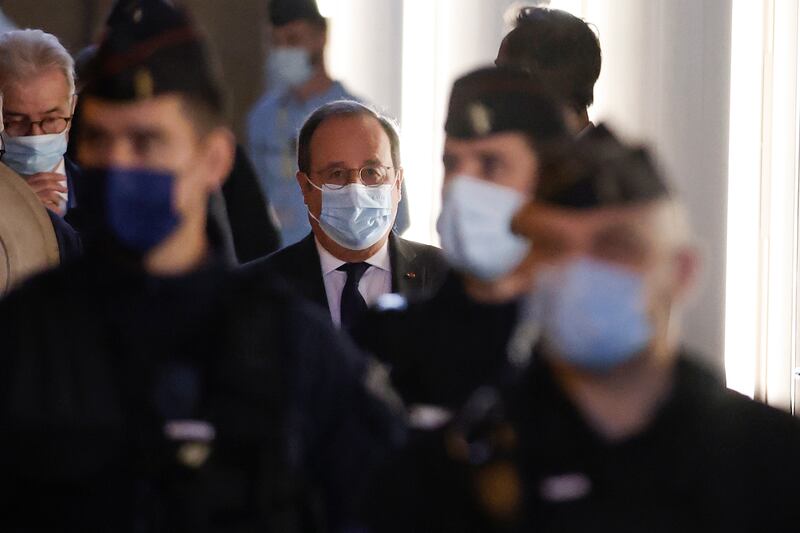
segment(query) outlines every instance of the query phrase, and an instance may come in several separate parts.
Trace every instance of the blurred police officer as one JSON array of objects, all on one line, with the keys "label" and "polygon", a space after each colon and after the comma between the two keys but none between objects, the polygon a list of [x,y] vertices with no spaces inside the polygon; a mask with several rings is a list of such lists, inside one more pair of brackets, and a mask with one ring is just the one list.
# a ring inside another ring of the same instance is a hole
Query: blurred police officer
[{"label": "blurred police officer", "polygon": [[338,530],[352,525],[363,475],[397,434],[394,418],[364,387],[365,361],[338,338],[326,320],[263,282],[233,276],[207,226],[215,223],[206,205],[232,167],[233,134],[224,126],[222,96],[203,42],[182,11],[161,0],[123,0],[116,5],[86,86],[78,156],[87,171],[79,199],[92,232],[88,256],[70,266],[32,280],[0,304],[0,384],[0,474],[3,530],[150,531],[291,531]]},{"label": "blurred police officer", "polygon": [[534,190],[549,152],[568,137],[560,105],[542,91],[538,83],[522,71],[492,67],[475,71],[455,81],[450,99],[443,159],[445,171],[441,213],[438,226],[443,252],[454,268],[441,289],[429,300],[407,304],[394,298],[383,301],[380,312],[370,314],[363,328],[358,329],[356,336],[367,348],[392,366],[392,381],[407,404],[432,405],[449,408],[458,407],[477,385],[493,378],[504,360],[516,317],[519,297],[526,292],[530,281],[530,266],[524,262],[529,246],[528,241],[512,233],[511,222],[514,214],[528,201]]},{"label": "blurred police officer", "polygon": [[571,111],[568,115],[569,125],[574,133],[589,132],[593,126],[588,117],[588,107],[594,102],[594,86],[600,74],[602,60],[599,40],[587,23],[565,11],[540,7],[524,7],[518,11],[514,24],[515,28],[504,37],[497,55],[496,64],[521,68],[536,76],[550,91],[564,99]]},{"label": "blurred police officer", "polygon": [[[237,143],[233,167],[222,187],[222,201],[216,203],[214,207],[218,212],[220,225],[224,225],[237,260],[242,263],[267,255],[280,247],[280,238],[276,223],[269,207],[269,201],[265,196],[258,182],[258,178],[252,164],[241,145]],[[86,81],[91,61],[97,52],[97,43],[91,43],[75,55],[75,70],[77,78],[77,88],[79,95]],[[70,125],[71,133],[66,158],[75,159],[77,154],[77,140],[80,136],[82,102],[79,98]],[[72,208],[68,219],[79,228],[82,216],[80,208]]]},{"label": "blurred police officer", "polygon": [[[800,443],[800,422],[789,415],[730,391],[680,345],[680,316],[699,266],[682,207],[653,166],[646,150],[624,147],[601,125],[592,139],[584,137],[556,172],[542,178],[535,200],[518,214],[514,227],[533,241],[532,258],[536,274],[523,324],[532,322],[541,333],[530,355],[530,362],[500,396],[481,389],[439,440],[410,454],[400,462],[410,472],[399,486],[430,486],[429,492],[406,499],[396,492],[376,518],[381,524],[375,531],[705,531],[747,532],[792,530],[800,517],[793,491],[800,469],[792,459]],[[409,516],[417,498],[434,498]],[[455,509],[468,511],[452,520]]]},{"label": "blurred police officer", "polygon": [[351,332],[368,309],[382,295],[394,292],[413,298],[429,295],[440,286],[448,268],[439,250],[434,247],[402,239],[393,231],[402,195],[403,172],[401,160],[399,134],[392,120],[369,107],[353,101],[340,101],[322,105],[307,118],[299,134],[297,183],[305,202],[311,231],[304,239],[248,266],[258,277],[282,279],[300,294],[329,311],[333,323]]}]

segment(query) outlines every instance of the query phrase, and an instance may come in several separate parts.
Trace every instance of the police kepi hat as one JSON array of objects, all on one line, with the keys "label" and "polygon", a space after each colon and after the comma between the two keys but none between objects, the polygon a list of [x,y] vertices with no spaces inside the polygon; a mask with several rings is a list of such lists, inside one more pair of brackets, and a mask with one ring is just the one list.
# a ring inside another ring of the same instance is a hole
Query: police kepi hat
[{"label": "police kepi hat", "polygon": [[562,153],[549,168],[543,170],[536,191],[537,202],[568,208],[583,209],[623,206],[649,202],[668,198],[671,194],[670,188],[647,149],[639,146],[631,147],[623,143],[606,125],[601,124],[577,140]]},{"label": "police kepi hat", "polygon": [[223,111],[224,97],[215,64],[212,60],[205,38],[199,33],[186,11],[175,3],[167,0],[118,0],[107,19],[106,28],[94,57],[87,67],[86,94],[109,100],[138,100],[169,93],[178,93],[196,98],[205,103],[215,111]]},{"label": "police kepi hat", "polygon": [[553,97],[544,91],[541,84],[526,72],[508,67],[486,67],[471,72],[455,81],[450,95],[445,131],[449,137],[464,139],[478,138],[503,132],[521,132],[540,142],[553,141],[566,135],[562,105]]}]

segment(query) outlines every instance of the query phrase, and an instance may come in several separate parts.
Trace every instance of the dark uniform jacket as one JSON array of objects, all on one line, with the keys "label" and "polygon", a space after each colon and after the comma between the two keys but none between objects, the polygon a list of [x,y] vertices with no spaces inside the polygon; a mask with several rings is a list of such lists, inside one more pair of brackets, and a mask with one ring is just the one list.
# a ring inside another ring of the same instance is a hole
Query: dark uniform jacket
[{"label": "dark uniform jacket", "polygon": [[239,263],[245,263],[267,255],[280,248],[280,235],[271,212],[270,203],[261,187],[251,162],[240,145],[237,145],[234,165],[222,188],[226,208],[236,254]]},{"label": "dark uniform jacket", "polygon": [[495,409],[484,409],[487,428],[473,418],[468,426],[461,421],[442,433],[428,435],[399,458],[379,487],[385,487],[374,503],[374,532],[454,532],[525,531],[558,532],[751,532],[796,530],[800,514],[796,489],[800,466],[795,459],[800,445],[800,420],[726,389],[710,373],[683,357],[677,365],[673,390],[647,427],[635,436],[611,443],[595,432],[552,378],[545,364],[536,364],[505,394],[503,416]]},{"label": "dark uniform jacket", "polygon": [[111,260],[90,256],[32,280],[0,302],[0,491],[0,531],[287,531],[332,531],[352,521],[364,474],[403,433],[392,413],[364,387],[365,361],[320,313],[282,291],[231,272],[217,261],[193,273],[173,278],[155,278]]},{"label": "dark uniform jacket", "polygon": [[82,253],[83,248],[80,236],[74,228],[62,218],[48,209],[47,212],[53,226],[59,249],[60,261],[61,265],[70,262],[79,258]]},{"label": "dark uniform jacket", "polygon": [[406,404],[429,404],[458,409],[478,386],[493,382],[504,367],[507,359],[507,348],[514,329],[517,312],[517,302],[494,305],[477,302],[466,294],[460,276],[452,271],[440,289],[429,299],[408,303],[406,307],[376,309],[371,311],[353,336],[363,348],[391,367],[391,382]]},{"label": "dark uniform jacket", "polygon": [[[321,307],[328,313],[329,308],[321,268],[320,259],[312,233],[302,240],[274,253],[267,257],[245,265],[244,269],[252,274],[265,280],[278,280],[286,284],[298,294]],[[406,240],[391,233],[389,237],[389,252],[392,271],[392,291],[413,299],[422,298],[436,290],[443,280],[448,268],[438,248]]]}]

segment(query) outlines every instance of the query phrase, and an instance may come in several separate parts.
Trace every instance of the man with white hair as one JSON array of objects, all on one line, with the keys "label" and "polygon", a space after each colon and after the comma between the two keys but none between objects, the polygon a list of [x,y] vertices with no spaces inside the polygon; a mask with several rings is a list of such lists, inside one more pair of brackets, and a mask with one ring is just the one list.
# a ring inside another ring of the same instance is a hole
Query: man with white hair
[{"label": "man with white hair", "polygon": [[79,170],[73,163],[64,158],[70,125],[76,102],[73,59],[55,36],[33,28],[0,33],[0,90],[4,97],[3,119],[4,129],[2,135],[5,151],[2,161],[25,178],[40,200],[49,210],[63,217],[74,204],[74,183]]},{"label": "man with white hair", "polygon": [[[41,206],[37,202],[33,211],[41,211],[43,219],[45,214],[50,220],[56,239],[58,250],[58,260],[62,263],[68,262],[80,256],[83,250],[80,237],[75,229],[60,216],[53,211]],[[30,248],[33,244],[28,236],[20,241],[18,236],[20,231],[36,230],[30,226],[30,220],[26,221],[11,215],[14,211],[7,211],[10,204],[19,201],[8,198],[1,198],[6,204],[0,203],[0,211],[10,217],[0,229],[0,263],[2,263],[4,253],[7,255],[11,253],[3,243],[14,248],[15,244]],[[21,178],[7,166],[4,157],[6,150],[6,145],[4,140],[3,93],[0,91],[0,172],[7,185]],[[6,256],[6,260],[9,266],[14,264],[18,259]],[[50,230],[43,227],[37,231],[37,235],[43,230],[46,234]],[[0,295],[5,291],[0,279]],[[30,194],[34,198],[40,198],[34,194]],[[21,187],[25,187],[23,179]],[[29,210],[34,207],[29,205]],[[20,208],[17,204],[14,208]],[[41,262],[40,266],[46,264]]]}]

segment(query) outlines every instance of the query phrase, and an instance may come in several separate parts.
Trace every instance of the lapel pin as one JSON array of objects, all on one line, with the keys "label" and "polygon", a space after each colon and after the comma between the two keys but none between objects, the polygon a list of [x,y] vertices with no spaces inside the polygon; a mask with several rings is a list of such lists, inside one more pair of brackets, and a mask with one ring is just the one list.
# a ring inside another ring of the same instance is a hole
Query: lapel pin
[{"label": "lapel pin", "polygon": [[405,274],[405,278],[409,280],[417,279],[416,278],[416,273],[414,272],[408,272]]}]

